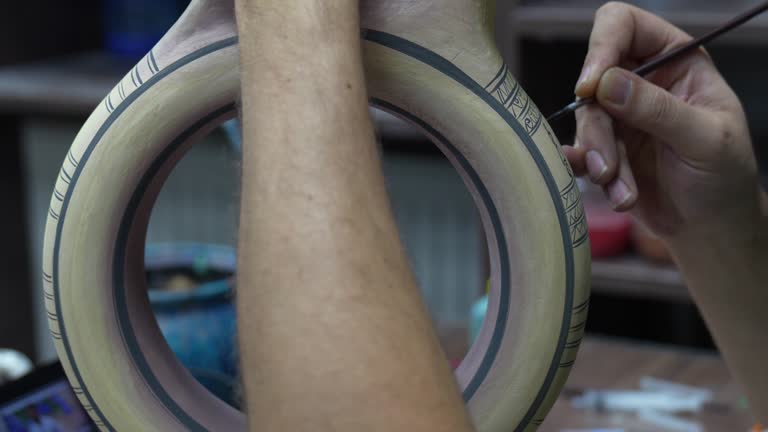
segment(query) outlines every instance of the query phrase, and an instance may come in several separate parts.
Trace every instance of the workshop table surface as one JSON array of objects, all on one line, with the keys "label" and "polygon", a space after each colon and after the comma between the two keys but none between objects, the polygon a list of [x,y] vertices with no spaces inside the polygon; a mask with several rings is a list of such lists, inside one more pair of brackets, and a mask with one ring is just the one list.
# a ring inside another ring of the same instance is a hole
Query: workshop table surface
[{"label": "workshop table surface", "polygon": [[561,396],[540,428],[540,432],[559,432],[565,430],[615,429],[629,432],[666,431],[675,429],[666,429],[641,421],[636,415],[576,409],[571,406],[572,397],[588,389],[639,390],[640,379],[647,376],[712,390],[715,395],[712,403],[707,404],[701,413],[682,418],[698,423],[704,432],[735,432],[748,431],[753,424],[753,418],[747,409],[743,395],[731,377],[721,357],[717,353],[659,345],[635,343],[619,339],[587,337],[581,347],[579,355]]}]

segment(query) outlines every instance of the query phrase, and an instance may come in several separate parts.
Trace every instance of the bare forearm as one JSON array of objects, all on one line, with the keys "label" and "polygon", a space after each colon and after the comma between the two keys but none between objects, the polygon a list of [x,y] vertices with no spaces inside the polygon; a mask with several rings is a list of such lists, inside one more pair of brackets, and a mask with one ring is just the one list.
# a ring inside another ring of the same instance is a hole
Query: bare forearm
[{"label": "bare forearm", "polygon": [[404,257],[387,200],[367,108],[359,42],[357,0],[327,2],[302,2],[301,6],[279,2],[238,2],[243,88],[244,147],[238,306],[239,331],[250,425],[257,430],[466,430],[470,428],[453,379],[437,342]]},{"label": "bare forearm", "polygon": [[749,397],[753,411],[760,421],[768,422],[768,373],[765,367],[765,360],[768,356],[768,345],[766,337],[768,322],[766,315],[768,308],[768,212],[763,211],[762,216],[757,215],[753,220],[721,229],[713,228],[699,235],[690,234],[673,245],[674,254],[685,276],[691,292],[734,376],[741,384]]}]

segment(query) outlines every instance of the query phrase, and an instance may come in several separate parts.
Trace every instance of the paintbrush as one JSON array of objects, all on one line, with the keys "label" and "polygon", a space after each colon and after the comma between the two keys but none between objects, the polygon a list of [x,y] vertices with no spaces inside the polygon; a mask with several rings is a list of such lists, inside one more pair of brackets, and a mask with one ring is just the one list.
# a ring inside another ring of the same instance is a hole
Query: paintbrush
[{"label": "paintbrush", "polygon": [[[768,9],[768,1],[765,1],[732,19],[720,27],[709,33],[693,40],[683,45],[656,57],[632,71],[639,76],[644,76],[664,65],[676,59],[680,58],[722,35],[740,26]],[[574,111],[581,107],[596,101],[594,97],[582,99],[578,98],[573,102],[547,118],[550,122],[566,114]]]}]

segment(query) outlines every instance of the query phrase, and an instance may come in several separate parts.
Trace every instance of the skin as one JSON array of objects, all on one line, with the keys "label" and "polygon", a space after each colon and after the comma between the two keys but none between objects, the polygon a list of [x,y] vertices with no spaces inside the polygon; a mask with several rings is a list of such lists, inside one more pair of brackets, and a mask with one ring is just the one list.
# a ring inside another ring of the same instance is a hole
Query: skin
[{"label": "skin", "polygon": [[237,306],[242,365],[250,430],[259,431],[472,431],[454,378],[438,342],[403,252],[386,193],[368,108],[361,57],[358,0],[303,2],[301,7],[286,7],[282,0],[237,0],[236,13],[240,37],[244,142]]},{"label": "skin", "polygon": [[757,419],[768,424],[768,373],[765,367],[768,350],[765,337],[768,294],[768,199],[759,184],[757,165],[744,113],[740,102],[703,50],[674,62],[643,79],[628,71],[654,56],[687,42],[692,37],[658,17],[627,4],[610,2],[597,12],[583,71],[575,90],[578,97],[597,96],[598,103],[578,111],[576,146],[565,151],[577,174],[586,176],[602,187],[617,211],[630,211],[668,245],[684,275],[690,290],[734,376],[745,390]]},{"label": "skin", "polygon": [[[367,105],[360,54],[357,0],[302,3],[302,8],[289,8],[275,0],[236,1],[240,37],[244,140],[238,308],[247,411],[251,430],[418,431],[468,431],[472,428],[407,264],[386,197]],[[578,112],[578,146],[566,151],[577,172],[590,175],[621,211],[631,210],[669,245],[688,281],[691,290],[736,378],[744,385],[758,418],[768,421],[768,376],[763,365],[768,352],[763,336],[768,254],[767,200],[758,187],[756,165],[741,104],[703,52],[660,70],[645,81],[626,70],[690,37],[655,16],[626,5],[610,3],[598,12],[583,76],[575,92],[580,96],[598,95],[599,104]],[[623,77],[631,83],[626,91],[614,90]],[[611,101],[622,94],[623,105]]]}]

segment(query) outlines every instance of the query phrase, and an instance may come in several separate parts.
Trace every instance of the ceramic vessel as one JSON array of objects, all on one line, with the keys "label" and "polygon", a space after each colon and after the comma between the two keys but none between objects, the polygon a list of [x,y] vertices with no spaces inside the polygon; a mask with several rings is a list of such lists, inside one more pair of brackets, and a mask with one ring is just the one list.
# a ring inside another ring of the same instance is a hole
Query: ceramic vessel
[{"label": "ceramic vessel", "polygon": [[[492,40],[495,2],[488,0],[365,0],[361,1],[365,67],[371,104],[404,119],[422,130],[441,149],[460,174],[473,195],[485,227],[492,271],[487,316],[475,343],[456,371],[456,378],[478,431],[523,431],[536,429],[554,402],[575,359],[584,328],[588,304],[589,250],[584,211],[572,172],[549,125],[505,65]],[[185,371],[164,341],[151,312],[143,276],[143,251],[150,210],[165,179],[192,142],[235,114],[239,91],[238,52],[232,0],[194,0],[171,30],[116,86],[87,120],[68,153],[54,191],[47,223],[43,275],[51,332],[73,388],[92,417],[102,430],[139,431],[151,430],[246,431],[245,416],[211,395]]]}]

